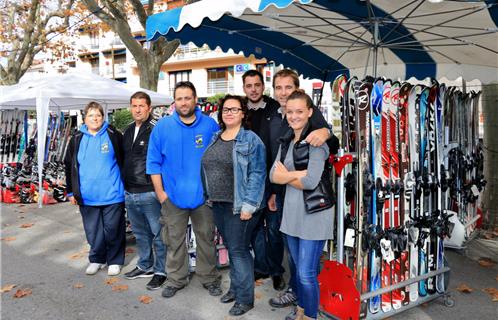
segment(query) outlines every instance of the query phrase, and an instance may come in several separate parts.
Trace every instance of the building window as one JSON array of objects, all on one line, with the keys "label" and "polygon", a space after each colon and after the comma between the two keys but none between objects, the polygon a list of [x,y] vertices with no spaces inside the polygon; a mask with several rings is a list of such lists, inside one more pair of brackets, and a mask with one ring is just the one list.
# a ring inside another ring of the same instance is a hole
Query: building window
[{"label": "building window", "polygon": [[214,95],[220,93],[234,93],[234,70],[233,66],[229,66],[231,67],[217,68],[207,69],[208,81],[208,89],[207,91],[208,95]]},{"label": "building window", "polygon": [[190,81],[190,77],[192,72],[191,70],[183,70],[185,71],[181,71],[169,72],[169,87],[170,95],[172,95],[173,97],[174,91],[175,84],[182,81]]},{"label": "building window", "polygon": [[100,74],[99,69],[99,61],[98,57],[96,58],[90,58],[89,60],[91,67],[92,74],[93,73],[98,75]]},{"label": "building window", "polygon": [[99,47],[99,38],[98,31],[90,31],[89,34],[89,44],[91,49],[98,49]]}]

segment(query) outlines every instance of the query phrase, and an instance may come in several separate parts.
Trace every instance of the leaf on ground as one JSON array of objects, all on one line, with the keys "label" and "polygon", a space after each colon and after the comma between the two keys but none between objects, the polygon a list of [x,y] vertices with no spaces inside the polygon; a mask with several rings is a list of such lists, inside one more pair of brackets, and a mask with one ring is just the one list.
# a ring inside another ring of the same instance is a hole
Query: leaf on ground
[{"label": "leaf on ground", "polygon": [[18,285],[12,284],[8,284],[10,285],[6,285],[0,289],[0,293],[8,292],[17,286]]},{"label": "leaf on ground", "polygon": [[71,233],[71,231],[70,230],[66,230],[62,233]]},{"label": "leaf on ground", "polygon": [[29,228],[33,226],[35,224],[33,223],[25,223],[21,225],[20,228]]},{"label": "leaf on ground", "polygon": [[32,290],[30,289],[18,289],[13,296],[15,298],[22,298],[24,297],[32,294]]},{"label": "leaf on ground", "polygon": [[76,253],[75,253],[69,256],[69,259],[74,260],[80,259],[84,257],[84,254],[80,252]]},{"label": "leaf on ground", "polygon": [[81,283],[76,283],[72,286],[75,288],[79,289],[84,287],[85,286]]},{"label": "leaf on ground", "polygon": [[6,227],[10,226],[12,224],[4,223],[3,226]]},{"label": "leaf on ground", "polygon": [[150,304],[152,302],[153,298],[147,295],[143,295],[139,297],[139,301],[144,304]]},{"label": "leaf on ground", "polygon": [[467,284],[462,283],[455,289],[458,290],[460,292],[468,294],[474,291],[473,290],[473,289],[468,286]]},{"label": "leaf on ground", "polygon": [[24,219],[26,217],[22,216],[18,216],[19,219]]},{"label": "leaf on ground", "polygon": [[119,282],[119,278],[116,277],[112,277],[105,280],[105,282],[106,284],[111,285],[116,283]]},{"label": "leaf on ground", "polygon": [[478,259],[478,263],[483,267],[488,268],[493,267],[496,263],[495,261],[488,257],[482,257]]},{"label": "leaf on ground", "polygon": [[128,285],[116,285],[112,286],[112,291],[127,291],[128,289]]},{"label": "leaf on ground", "polygon": [[255,292],[254,296],[256,300],[257,299],[261,299],[263,296],[264,295],[260,292]]},{"label": "leaf on ground", "polygon": [[263,285],[264,281],[265,280],[259,279],[255,281],[255,286],[259,286]]},{"label": "leaf on ground", "polygon": [[498,289],[494,288],[486,288],[481,290],[485,291],[484,292],[488,293],[491,297],[493,302],[498,302]]},{"label": "leaf on ground", "polygon": [[5,241],[12,241],[16,240],[16,237],[3,237],[5,238],[0,238],[0,240]]},{"label": "leaf on ground", "polygon": [[483,234],[483,238],[487,240],[491,240],[495,238],[493,237],[497,236],[493,233],[491,232],[486,232]]}]

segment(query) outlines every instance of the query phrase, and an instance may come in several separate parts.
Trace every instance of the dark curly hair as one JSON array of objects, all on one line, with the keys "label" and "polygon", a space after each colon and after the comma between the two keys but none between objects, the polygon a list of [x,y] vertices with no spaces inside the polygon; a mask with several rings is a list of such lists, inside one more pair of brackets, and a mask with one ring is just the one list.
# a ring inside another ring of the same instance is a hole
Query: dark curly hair
[{"label": "dark curly hair", "polygon": [[234,100],[238,101],[240,105],[242,110],[241,110],[244,115],[244,117],[242,120],[242,126],[247,129],[248,123],[248,111],[247,102],[246,98],[243,97],[238,95],[233,95],[227,94],[224,98],[220,99],[218,113],[217,117],[219,125],[222,131],[226,130],[226,126],[222,119],[223,109],[226,101],[230,100]]}]

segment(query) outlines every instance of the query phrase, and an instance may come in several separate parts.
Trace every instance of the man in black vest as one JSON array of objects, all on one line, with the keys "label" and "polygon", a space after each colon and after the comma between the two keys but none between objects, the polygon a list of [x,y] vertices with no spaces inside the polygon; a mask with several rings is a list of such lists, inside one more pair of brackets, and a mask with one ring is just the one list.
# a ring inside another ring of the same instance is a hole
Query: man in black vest
[{"label": "man in black vest", "polygon": [[[276,206],[272,204],[273,205],[263,209],[258,224],[254,230],[251,243],[255,257],[254,262],[255,280],[267,278],[272,275],[273,285],[275,290],[283,290],[285,287],[285,282],[282,275],[286,271],[282,266],[284,247],[282,236],[279,230],[281,217]],[[273,158],[271,154],[271,140],[270,128],[271,120],[278,115],[277,112],[281,105],[275,100],[263,94],[264,90],[264,82],[262,74],[256,70],[249,70],[243,74],[243,89],[246,94],[249,112],[248,113],[250,128],[259,136],[265,145],[267,155],[266,157],[268,174],[273,162]],[[269,181],[267,181],[266,198],[271,194],[276,192],[269,189]],[[277,185],[272,185],[271,188],[282,188]]]},{"label": "man in black vest", "polygon": [[166,253],[166,247],[161,238],[161,225],[158,220],[161,215],[161,206],[156,196],[150,176],[146,174],[146,160],[150,135],[157,121],[151,117],[151,101],[149,95],[143,92],[137,92],[130,97],[130,108],[134,122],[127,127],[124,133],[123,141],[124,156],[123,175],[125,190],[125,202],[132,229],[136,239],[138,258],[137,266],[124,276],[129,279],[153,277],[145,287],[150,290],[159,289],[166,279],[165,267]]}]

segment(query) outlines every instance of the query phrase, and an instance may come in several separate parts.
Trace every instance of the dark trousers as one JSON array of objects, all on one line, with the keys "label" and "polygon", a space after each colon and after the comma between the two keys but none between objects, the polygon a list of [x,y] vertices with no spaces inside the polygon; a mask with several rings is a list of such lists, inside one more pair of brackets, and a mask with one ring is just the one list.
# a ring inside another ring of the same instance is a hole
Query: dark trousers
[{"label": "dark trousers", "polygon": [[253,258],[250,252],[250,243],[252,232],[258,221],[260,211],[255,212],[250,220],[241,220],[239,215],[233,213],[233,203],[213,202],[214,221],[224,240],[227,247],[230,261],[230,291],[234,293],[236,298],[236,302],[244,304],[254,304],[254,271]]},{"label": "dark trousers", "polygon": [[89,260],[92,263],[96,263],[112,265],[123,265],[125,253],[125,228],[124,203],[119,203],[110,205],[96,206],[80,206],[80,212],[82,216],[83,224],[87,240],[90,245]]},{"label": "dark trousers", "polygon": [[166,266],[168,279],[166,285],[179,288],[187,285],[189,280],[188,259],[188,254],[186,242],[186,234],[189,218],[191,219],[192,226],[196,239],[196,274],[203,286],[219,280],[220,276],[216,267],[216,249],[214,241],[214,234],[215,230],[212,211],[207,205],[202,205],[195,209],[183,209],[176,207],[168,198],[162,205],[160,223],[163,224],[162,234],[163,240],[167,247],[167,253]]},{"label": "dark trousers", "polygon": [[271,211],[266,208],[259,210],[260,212],[257,223],[252,234],[251,243],[255,256],[254,267],[255,271],[264,274],[275,276],[281,275],[286,271],[282,266],[284,251],[284,239],[282,234],[279,229],[280,227],[282,216],[282,202],[281,198],[277,196],[277,211]]}]

